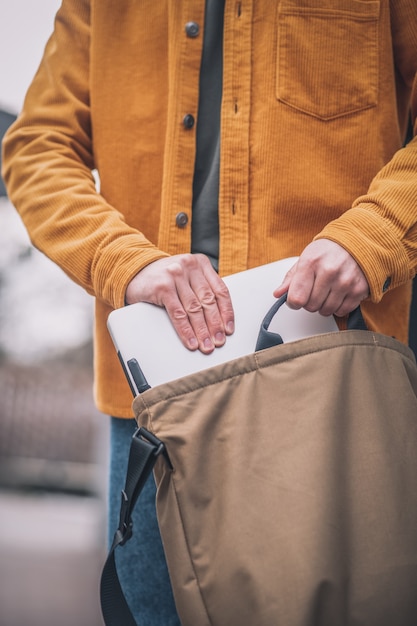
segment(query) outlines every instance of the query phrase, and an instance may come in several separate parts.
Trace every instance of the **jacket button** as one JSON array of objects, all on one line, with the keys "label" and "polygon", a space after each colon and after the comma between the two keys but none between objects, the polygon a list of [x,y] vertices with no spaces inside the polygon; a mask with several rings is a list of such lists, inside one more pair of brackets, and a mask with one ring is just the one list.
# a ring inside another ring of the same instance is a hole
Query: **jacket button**
[{"label": "jacket button", "polygon": [[183,119],[183,124],[184,128],[188,130],[193,128],[194,124],[195,124],[195,120],[194,116],[190,114],[186,114]]},{"label": "jacket button", "polygon": [[195,38],[199,35],[200,29],[199,25],[195,22],[189,22],[185,25],[185,29],[186,35],[190,38]]},{"label": "jacket button", "polygon": [[188,215],[184,212],[179,212],[176,216],[176,224],[179,228],[183,228],[187,225],[188,221]]}]

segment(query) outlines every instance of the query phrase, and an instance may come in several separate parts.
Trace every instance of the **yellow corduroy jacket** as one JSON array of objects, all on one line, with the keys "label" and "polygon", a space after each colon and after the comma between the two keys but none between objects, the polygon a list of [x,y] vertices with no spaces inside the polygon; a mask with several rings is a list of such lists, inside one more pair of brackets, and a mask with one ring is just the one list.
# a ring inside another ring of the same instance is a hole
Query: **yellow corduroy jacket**
[{"label": "yellow corduroy jacket", "polygon": [[[224,275],[300,253],[314,237],[326,237],[344,246],[361,266],[369,282],[371,296],[362,306],[369,327],[407,342],[410,283],[417,265],[417,139],[402,149],[410,108],[415,119],[417,111],[417,0],[226,0],[224,32],[224,71],[221,121],[220,224],[220,273]],[[10,198],[23,218],[33,242],[96,298],[95,360],[97,405],[102,412],[131,417],[131,395],[106,328],[106,319],[113,307],[123,307],[126,285],[143,266],[165,255],[189,251],[196,124],[190,125],[190,114],[198,123],[198,93],[205,0],[118,0],[64,0],[41,64],[26,97],[23,112],[4,140],[4,174]],[[179,211],[189,215],[188,223],[180,228],[175,219]],[[98,170],[101,188],[97,192],[92,172]]]}]

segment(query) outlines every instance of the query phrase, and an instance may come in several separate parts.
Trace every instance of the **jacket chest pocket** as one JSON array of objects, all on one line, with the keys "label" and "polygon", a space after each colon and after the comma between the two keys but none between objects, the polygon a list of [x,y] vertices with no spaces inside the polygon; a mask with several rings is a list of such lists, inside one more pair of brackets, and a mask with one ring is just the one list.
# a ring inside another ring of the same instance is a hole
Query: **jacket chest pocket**
[{"label": "jacket chest pocket", "polygon": [[315,117],[325,120],[351,114],[377,105],[378,93],[378,22],[380,6],[380,0],[280,0],[277,7],[278,44],[277,49],[276,94],[278,100],[287,105]]}]

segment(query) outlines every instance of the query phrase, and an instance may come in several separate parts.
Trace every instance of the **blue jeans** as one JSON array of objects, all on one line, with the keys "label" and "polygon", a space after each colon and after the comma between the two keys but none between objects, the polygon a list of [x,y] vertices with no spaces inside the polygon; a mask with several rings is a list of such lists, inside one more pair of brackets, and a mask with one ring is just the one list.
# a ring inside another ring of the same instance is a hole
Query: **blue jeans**
[{"label": "blue jeans", "polygon": [[[156,516],[155,501],[155,481],[150,477],[137,502],[133,515],[133,536],[124,546],[117,548],[115,555],[120,582],[133,616],[140,626],[181,626],[177,615]],[[124,487],[131,438],[137,427],[135,420],[111,418],[111,441],[109,499],[109,542],[110,544],[118,525],[121,491]]]}]

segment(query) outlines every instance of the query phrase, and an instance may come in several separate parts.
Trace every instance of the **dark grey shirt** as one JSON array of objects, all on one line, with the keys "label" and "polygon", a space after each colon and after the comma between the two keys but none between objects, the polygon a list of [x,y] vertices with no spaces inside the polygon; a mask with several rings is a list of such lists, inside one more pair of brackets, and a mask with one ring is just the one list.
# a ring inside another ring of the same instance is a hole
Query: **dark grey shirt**
[{"label": "dark grey shirt", "polygon": [[192,226],[192,253],[205,253],[210,259],[216,270],[218,269],[219,243],[218,197],[219,193],[220,135],[220,119],[222,92],[223,36],[224,8],[225,0],[206,0],[206,11],[200,81],[199,105],[197,123],[197,145],[193,189]]}]

